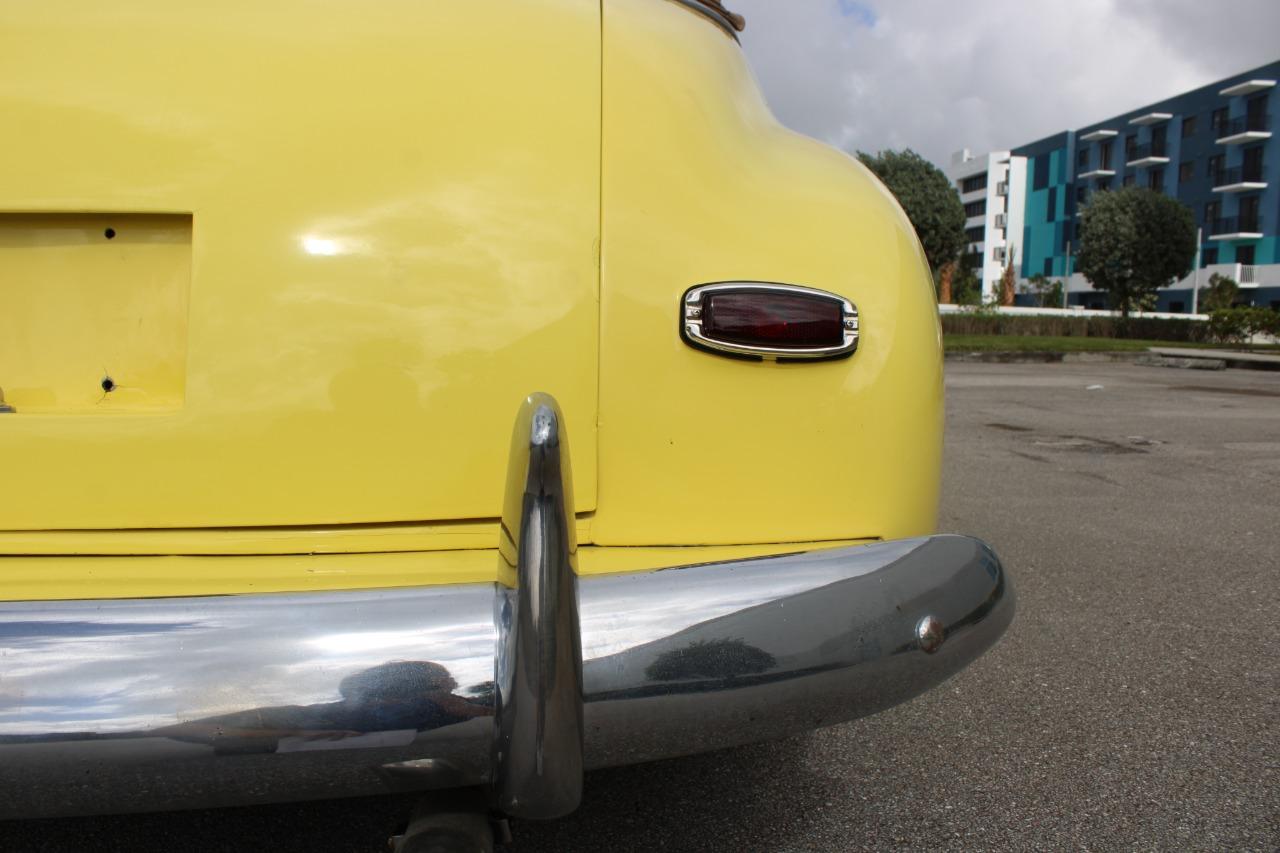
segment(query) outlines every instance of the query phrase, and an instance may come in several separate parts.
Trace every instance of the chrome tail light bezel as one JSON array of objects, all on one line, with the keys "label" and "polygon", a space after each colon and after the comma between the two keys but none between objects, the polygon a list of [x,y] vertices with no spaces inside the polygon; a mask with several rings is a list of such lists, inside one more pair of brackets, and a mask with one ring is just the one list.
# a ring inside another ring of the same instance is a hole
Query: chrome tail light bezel
[{"label": "chrome tail light bezel", "polygon": [[[732,357],[772,361],[814,361],[847,358],[855,352],[859,343],[860,321],[858,309],[851,300],[827,291],[797,285],[752,281],[723,281],[694,286],[686,291],[681,298],[680,324],[681,336],[686,343],[695,348]],[[703,333],[703,311],[706,297],[720,292],[779,294],[798,295],[835,302],[841,309],[843,338],[841,344],[821,347],[783,347],[746,344],[719,340]]]}]

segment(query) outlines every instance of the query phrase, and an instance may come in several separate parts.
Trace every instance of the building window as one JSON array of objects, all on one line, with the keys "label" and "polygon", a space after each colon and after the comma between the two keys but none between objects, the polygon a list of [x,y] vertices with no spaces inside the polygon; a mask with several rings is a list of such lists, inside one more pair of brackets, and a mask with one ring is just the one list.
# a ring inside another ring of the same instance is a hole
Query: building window
[{"label": "building window", "polygon": [[1109,178],[1100,178],[1095,179],[1094,186],[1095,191],[1109,191],[1112,187],[1112,180]]},{"label": "building window", "polygon": [[1134,153],[1137,147],[1137,134],[1131,134],[1125,137],[1125,156],[1126,162],[1134,160]]},{"label": "building window", "polygon": [[985,215],[986,211],[986,199],[981,199],[964,205],[964,209],[966,217],[972,217]]},{"label": "building window", "polygon": [[1122,186],[1127,187],[1134,186],[1136,181],[1135,175],[1131,173],[1123,176],[1122,182]]},{"label": "building window", "polygon": [[1224,155],[1220,154],[1210,155],[1207,161],[1207,175],[1216,183],[1219,174],[1223,171]]},{"label": "building window", "polygon": [[1238,203],[1239,223],[1239,230],[1252,232],[1259,231],[1259,215],[1260,197],[1256,195],[1241,197]]},{"label": "building window", "polygon": [[1180,164],[1179,169],[1179,183],[1184,183],[1190,181],[1194,176],[1194,161],[1185,161]]},{"label": "building window", "polygon": [[1047,276],[1053,275],[1053,259],[1051,256],[1044,259],[1043,268],[1043,274]]},{"label": "building window", "polygon": [[1181,125],[1181,137],[1186,138],[1192,136],[1196,133],[1197,125],[1197,119],[1195,115],[1183,117]]},{"label": "building window", "polygon": [[1182,301],[1171,301],[1169,308],[1170,313],[1185,313],[1185,303]]},{"label": "building window", "polygon": [[1264,131],[1269,129],[1266,108],[1268,95],[1262,94],[1250,98],[1246,103],[1245,129],[1252,131]]},{"label": "building window", "polygon": [[1046,221],[1054,221],[1057,213],[1057,187],[1049,188],[1046,209]]},{"label": "building window", "polygon": [[1210,122],[1211,128],[1217,136],[1221,132],[1228,122],[1228,108],[1225,107],[1216,109],[1212,112]]},{"label": "building window", "polygon": [[966,234],[968,242],[973,243],[980,243],[984,241],[985,233],[984,227],[980,226],[970,228],[966,229]]},{"label": "building window", "polygon": [[1083,204],[1087,197],[1087,188],[1082,185],[1077,185],[1075,195],[1077,204]]},{"label": "building window", "polygon": [[1166,156],[1166,147],[1167,125],[1162,124],[1152,128],[1151,135],[1150,152],[1152,156]]},{"label": "building window", "polygon": [[1164,182],[1164,174],[1163,169],[1158,168],[1154,168],[1148,171],[1148,187],[1153,190],[1159,192],[1163,192]]},{"label": "building window", "polygon": [[1113,144],[1111,140],[1105,140],[1100,145],[1100,168],[1105,169],[1111,169],[1111,161]]},{"label": "building window", "polygon": [[1077,154],[1077,165],[1082,168],[1088,165],[1088,148],[1081,148]]},{"label": "building window", "polygon": [[1236,262],[1243,265],[1253,265],[1255,260],[1255,246],[1251,245],[1245,246],[1236,246]]},{"label": "building window", "polygon": [[1202,250],[1201,261],[1202,268],[1218,264],[1218,247],[1207,247]]},{"label": "building window", "polygon": [[985,172],[979,175],[973,176],[963,179],[961,187],[962,193],[970,193],[985,189],[988,184],[988,173]]},{"label": "building window", "polygon": [[1043,190],[1049,185],[1050,160],[1050,155],[1045,154],[1033,158],[1033,190]]},{"label": "building window", "polygon": [[1256,145],[1245,149],[1243,155],[1243,166],[1241,175],[1243,181],[1250,181],[1259,182],[1263,181],[1263,170],[1262,165],[1263,145]]},{"label": "building window", "polygon": [[1221,203],[1217,199],[1206,203],[1204,209],[1204,222],[1212,226],[1215,220],[1220,217],[1221,209]]}]

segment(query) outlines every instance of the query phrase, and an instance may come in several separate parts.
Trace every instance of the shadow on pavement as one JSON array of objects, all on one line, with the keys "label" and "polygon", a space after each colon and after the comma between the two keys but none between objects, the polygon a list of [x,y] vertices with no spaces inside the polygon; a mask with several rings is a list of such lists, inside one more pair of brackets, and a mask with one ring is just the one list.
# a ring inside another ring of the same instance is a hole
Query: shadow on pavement
[{"label": "shadow on pavement", "polygon": [[[749,746],[710,754],[588,774],[583,806],[570,818],[546,823],[518,822],[513,825],[514,851],[691,850],[717,849],[715,838],[759,837],[763,849],[787,850],[788,829],[798,829],[815,802],[850,799],[845,784],[813,775],[807,756],[810,735],[775,743]],[[412,810],[415,794],[241,808],[0,823],[0,851],[130,851],[136,853],[269,850],[346,851],[386,851],[385,841]]]}]

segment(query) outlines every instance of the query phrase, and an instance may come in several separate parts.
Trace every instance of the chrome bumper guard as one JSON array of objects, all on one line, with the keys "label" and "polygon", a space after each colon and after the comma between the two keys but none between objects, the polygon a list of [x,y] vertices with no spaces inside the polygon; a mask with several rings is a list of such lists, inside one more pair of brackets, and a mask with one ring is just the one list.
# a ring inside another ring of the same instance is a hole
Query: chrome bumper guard
[{"label": "chrome bumper guard", "polygon": [[158,599],[0,603],[0,816],[12,818],[247,804],[474,785],[488,785],[496,808],[517,817],[550,818],[570,812],[579,803],[584,770],[667,758],[784,736],[860,717],[907,700],[956,673],[995,642],[1014,616],[1014,593],[994,552],[974,538],[939,536],[579,580],[574,573],[573,507],[562,417],[553,399],[535,394],[522,407],[514,435],[500,554],[515,570],[515,587],[485,584],[385,590]]}]

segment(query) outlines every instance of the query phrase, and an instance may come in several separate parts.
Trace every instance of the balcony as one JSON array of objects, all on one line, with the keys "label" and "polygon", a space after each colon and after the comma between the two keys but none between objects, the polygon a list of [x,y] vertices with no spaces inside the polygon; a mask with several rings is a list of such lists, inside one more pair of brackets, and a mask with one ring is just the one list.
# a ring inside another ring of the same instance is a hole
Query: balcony
[{"label": "balcony", "polygon": [[1169,160],[1166,150],[1166,146],[1162,144],[1149,144],[1135,145],[1126,152],[1126,166],[1135,167],[1167,164]]},{"label": "balcony", "polygon": [[1089,142],[1098,141],[1118,136],[1118,131],[1111,129],[1097,129],[1081,136],[1079,140]]},{"label": "balcony", "polygon": [[1213,184],[1213,192],[1230,193],[1265,189],[1267,184],[1263,176],[1265,171],[1259,166],[1254,168],[1234,167],[1220,170],[1215,174]]},{"label": "balcony", "polygon": [[1208,240],[1236,240],[1257,239],[1263,236],[1261,224],[1262,218],[1259,214],[1247,217],[1225,217],[1214,219],[1209,229]]},{"label": "balcony", "polygon": [[1270,115],[1264,115],[1245,116],[1232,119],[1218,126],[1216,130],[1218,144],[1231,145],[1260,140],[1269,139],[1272,135],[1269,129],[1270,123]]},{"label": "balcony", "polygon": [[1132,118],[1129,122],[1130,125],[1148,125],[1155,124],[1172,119],[1172,114],[1165,112],[1152,112]]},{"label": "balcony", "polygon": [[1077,174],[1077,179],[1086,179],[1104,177],[1113,177],[1116,173],[1113,169],[1101,167]]},{"label": "balcony", "polygon": [[1277,80],[1261,79],[1253,79],[1231,86],[1220,91],[1219,94],[1226,97],[1241,96],[1250,94],[1276,86]]}]

